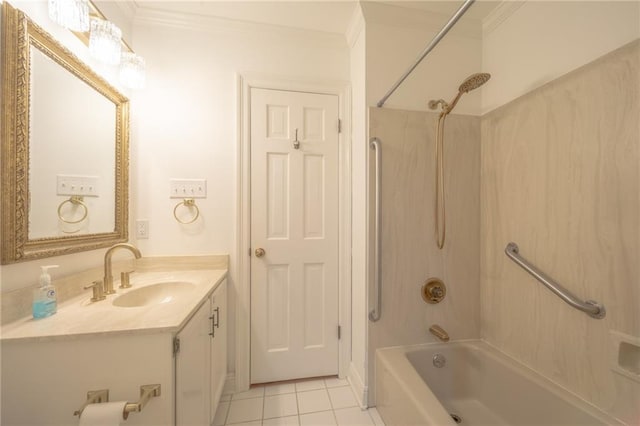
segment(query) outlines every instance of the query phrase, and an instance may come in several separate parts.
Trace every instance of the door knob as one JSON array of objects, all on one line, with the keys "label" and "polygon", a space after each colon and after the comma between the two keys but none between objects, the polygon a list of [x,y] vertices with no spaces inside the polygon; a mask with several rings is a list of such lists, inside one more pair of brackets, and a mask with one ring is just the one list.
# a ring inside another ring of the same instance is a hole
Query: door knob
[{"label": "door knob", "polygon": [[255,253],[256,257],[260,257],[259,258],[264,256],[266,252],[265,251],[263,248],[259,248],[255,250]]}]

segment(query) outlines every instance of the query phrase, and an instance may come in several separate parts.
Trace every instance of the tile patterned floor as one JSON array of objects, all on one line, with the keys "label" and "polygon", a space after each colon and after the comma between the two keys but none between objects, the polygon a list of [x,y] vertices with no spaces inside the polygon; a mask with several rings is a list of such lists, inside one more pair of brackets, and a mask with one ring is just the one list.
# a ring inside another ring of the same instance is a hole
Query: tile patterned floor
[{"label": "tile patterned floor", "polygon": [[232,425],[237,426],[384,426],[384,423],[375,409],[361,410],[347,381],[334,378],[300,381],[293,383],[273,384],[255,387],[245,392],[223,395],[214,419],[214,426]]}]

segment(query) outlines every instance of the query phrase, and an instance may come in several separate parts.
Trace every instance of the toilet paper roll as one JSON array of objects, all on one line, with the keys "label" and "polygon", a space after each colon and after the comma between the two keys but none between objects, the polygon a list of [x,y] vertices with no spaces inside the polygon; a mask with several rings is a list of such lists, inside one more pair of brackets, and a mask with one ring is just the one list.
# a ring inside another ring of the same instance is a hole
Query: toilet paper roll
[{"label": "toilet paper roll", "polygon": [[124,401],[118,401],[116,402],[112,402],[92,404],[87,405],[82,412],[79,422],[79,426],[120,426],[124,420],[123,415],[125,406],[128,402]]}]

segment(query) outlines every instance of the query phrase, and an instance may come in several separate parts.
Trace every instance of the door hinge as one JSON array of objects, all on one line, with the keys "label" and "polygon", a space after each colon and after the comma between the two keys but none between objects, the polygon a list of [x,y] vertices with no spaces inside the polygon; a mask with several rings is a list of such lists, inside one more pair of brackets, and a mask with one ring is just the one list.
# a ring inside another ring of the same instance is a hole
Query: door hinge
[{"label": "door hinge", "polygon": [[251,257],[251,247],[249,247],[248,252],[248,256]]},{"label": "door hinge", "polygon": [[341,119],[338,119],[338,133],[342,133],[342,123]]},{"label": "door hinge", "polygon": [[176,336],[173,340],[173,354],[174,358],[179,352],[180,350],[180,339],[177,337]]},{"label": "door hinge", "polygon": [[340,341],[341,337],[341,326],[338,325],[338,338]]}]

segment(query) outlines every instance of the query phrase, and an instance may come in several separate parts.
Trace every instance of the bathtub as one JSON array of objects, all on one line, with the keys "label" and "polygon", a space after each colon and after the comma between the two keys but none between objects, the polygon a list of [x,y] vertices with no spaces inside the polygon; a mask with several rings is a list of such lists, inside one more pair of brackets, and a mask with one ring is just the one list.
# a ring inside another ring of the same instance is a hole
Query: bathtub
[{"label": "bathtub", "polygon": [[[434,425],[508,425],[512,426],[525,425],[576,425],[580,426],[622,424],[538,374],[481,341],[464,341],[440,344],[428,344],[380,349],[376,351],[376,407],[387,426]],[[446,361],[441,369],[434,366],[434,356]]]}]

